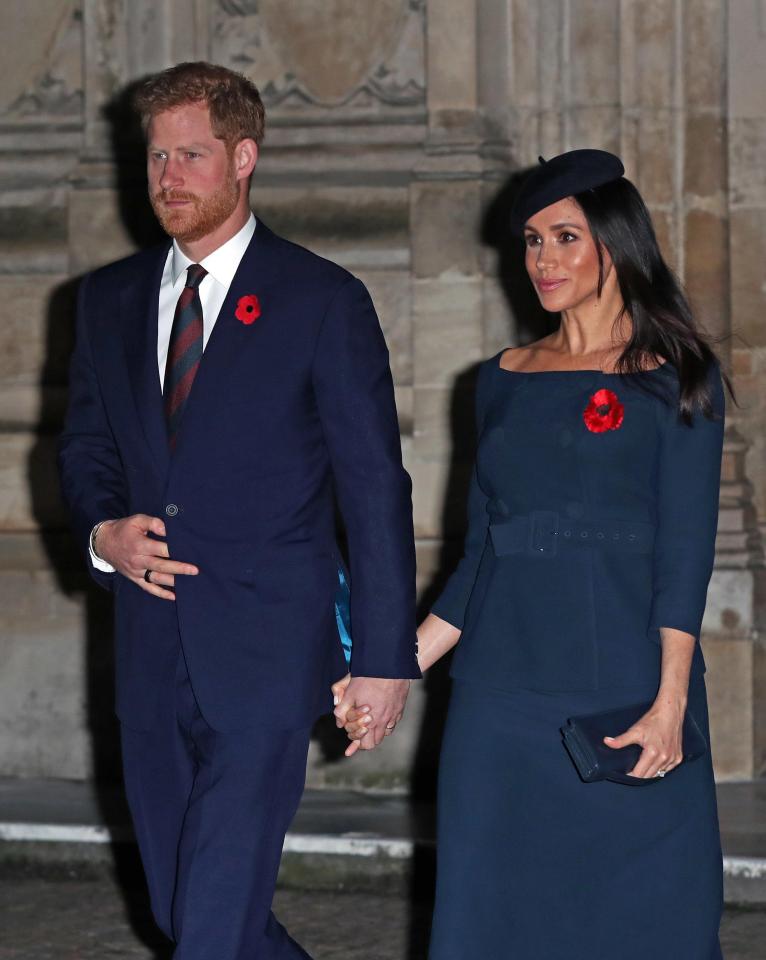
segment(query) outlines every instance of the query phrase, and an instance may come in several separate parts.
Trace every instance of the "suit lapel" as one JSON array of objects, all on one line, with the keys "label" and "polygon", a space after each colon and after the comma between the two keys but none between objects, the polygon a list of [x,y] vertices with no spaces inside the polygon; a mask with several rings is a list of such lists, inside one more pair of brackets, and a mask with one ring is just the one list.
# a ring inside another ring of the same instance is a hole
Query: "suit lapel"
[{"label": "suit lapel", "polygon": [[147,253],[148,261],[143,269],[138,269],[136,282],[122,290],[120,306],[122,331],[125,343],[125,352],[138,418],[161,475],[166,476],[169,463],[169,452],[157,358],[159,289],[169,248],[167,243],[161,248]]},{"label": "suit lapel", "polygon": [[[280,266],[275,235],[259,220],[253,236],[240,262],[207,344],[191,391],[178,436],[179,450],[183,443],[183,437],[192,431],[200,409],[222,391],[235,366],[257,341],[265,324],[276,322],[276,317],[269,314],[269,306],[275,302],[272,294],[278,282]],[[262,315],[251,324],[245,324],[236,317],[237,304],[242,296],[257,295]]]}]

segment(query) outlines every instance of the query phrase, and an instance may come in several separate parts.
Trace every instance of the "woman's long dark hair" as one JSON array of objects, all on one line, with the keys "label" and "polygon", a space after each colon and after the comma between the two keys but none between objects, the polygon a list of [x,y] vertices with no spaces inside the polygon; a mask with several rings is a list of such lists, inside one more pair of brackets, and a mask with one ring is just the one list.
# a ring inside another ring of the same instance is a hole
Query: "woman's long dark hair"
[{"label": "woman's long dark hair", "polygon": [[[602,290],[604,275],[604,248],[608,253],[614,266],[625,310],[632,322],[632,332],[616,364],[617,372],[636,375],[644,369],[647,358],[668,361],[676,368],[680,384],[679,414],[688,424],[697,409],[710,418],[713,414],[709,375],[710,367],[717,359],[712,347],[712,338],[698,328],[687,300],[677,279],[662,257],[648,210],[638,191],[629,180],[622,178],[578,194],[574,198],[583,210],[597,248],[599,260],[599,296]],[[723,379],[733,397],[730,379],[723,372]]]}]

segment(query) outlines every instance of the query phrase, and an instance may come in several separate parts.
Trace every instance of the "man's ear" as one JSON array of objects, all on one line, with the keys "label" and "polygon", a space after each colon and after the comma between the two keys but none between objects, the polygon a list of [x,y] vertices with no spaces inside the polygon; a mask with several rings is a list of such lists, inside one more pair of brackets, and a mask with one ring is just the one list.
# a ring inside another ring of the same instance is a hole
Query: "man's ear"
[{"label": "man's ear", "polygon": [[235,174],[237,180],[247,179],[252,175],[257,163],[259,152],[258,146],[254,140],[250,138],[242,139],[235,147],[233,154],[235,166]]}]

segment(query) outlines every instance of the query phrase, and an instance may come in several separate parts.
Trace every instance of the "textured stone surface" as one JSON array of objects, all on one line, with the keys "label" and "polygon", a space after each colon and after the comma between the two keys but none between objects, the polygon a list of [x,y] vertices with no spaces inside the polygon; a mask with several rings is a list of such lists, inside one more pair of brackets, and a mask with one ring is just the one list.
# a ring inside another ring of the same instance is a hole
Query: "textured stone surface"
[{"label": "textured stone surface", "polygon": [[458,376],[473,364],[477,364],[484,356],[481,319],[482,291],[480,282],[475,279],[464,280],[456,279],[448,281],[415,281],[414,328],[414,367],[418,385],[451,387]]},{"label": "textured stone surface", "polygon": [[40,525],[60,528],[66,525],[67,517],[60,497],[56,461],[56,448],[55,437],[48,435],[37,436],[29,433],[0,433],[0,530],[30,530]]},{"label": "textured stone surface", "polygon": [[708,692],[711,723],[711,740],[716,776],[723,779],[754,776],[753,763],[753,697],[758,693],[754,689],[753,658],[753,645],[745,638],[729,640],[721,638],[710,638],[703,646],[707,669],[706,681]]},{"label": "textured stone surface", "polygon": [[[764,172],[766,55],[762,1],[594,0],[382,0],[282,3],[272,0],[192,4],[187,0],[39,0],[35,5],[13,0],[8,18],[18,26],[0,39],[6,78],[0,100],[0,430],[0,547],[17,531],[56,528],[64,523],[56,488],[52,440],[61,420],[71,329],[71,277],[150,242],[141,161],[113,166],[114,150],[138,158],[117,110],[123,84],[169,61],[208,57],[243,70],[261,86],[268,109],[267,138],[253,192],[254,207],[269,225],[353,270],[369,285],[389,341],[407,464],[413,475],[422,590],[438,579],[453,544],[442,545],[444,533],[459,541],[473,436],[472,369],[479,359],[544,332],[512,264],[507,232],[508,172],[570,147],[591,146],[617,150],[651,206],[660,243],[711,330],[725,336],[732,328],[734,375],[741,406],[730,406],[730,422],[748,447],[728,456],[719,562],[744,564],[766,509],[766,285],[766,176]],[[12,703],[26,717],[21,690],[53,690],[57,644],[71,681],[60,727],[73,732],[72,775],[87,768],[87,743],[109,706],[93,697],[92,674],[74,683],[74,665],[92,657],[91,621],[68,597],[60,571],[50,585],[52,609],[41,612],[39,587],[9,579],[0,588],[11,611],[2,624]],[[759,690],[759,650],[747,635],[764,603],[748,570],[717,572],[706,622],[716,731],[720,727],[719,770],[731,777],[759,767],[753,757],[766,758],[766,697]],[[12,769],[42,769],[44,726],[27,725],[28,745],[13,717],[2,714],[13,733]],[[364,776],[374,779],[376,762],[401,782],[416,745],[404,735],[366,763]],[[312,776],[323,779],[331,767],[318,740],[312,755]],[[41,551],[27,568],[48,569],[51,559]],[[753,730],[750,758],[736,737]],[[486,227],[489,207],[497,208],[494,235]]]},{"label": "textured stone surface", "polygon": [[[353,0],[310,0],[287,7],[278,0],[258,2],[210,4],[205,27],[210,33],[209,57],[217,62],[236,63],[262,87],[265,103],[279,115],[296,109],[320,114],[330,107],[357,109],[410,107],[423,101],[425,84],[423,4],[391,0],[357,2]],[[331,46],[335,56],[325,55]]]},{"label": "textured stone surface", "polygon": [[33,276],[0,276],[0,381],[5,384],[18,383],[38,384],[45,379],[49,382],[63,382],[72,345],[72,321],[60,303],[60,291],[68,284],[65,276]]},{"label": "textured stone surface", "polygon": [[[409,272],[389,270],[378,271],[358,271],[359,278],[366,284],[377,310],[389,349],[393,377],[396,385],[411,385],[413,381],[413,362],[412,285]],[[407,410],[405,405],[400,411],[400,421],[407,418]]]},{"label": "textured stone surface", "polygon": [[478,183],[449,181],[445,183],[415,182],[411,188],[412,218],[414,232],[412,237],[413,271],[416,278],[436,277],[446,274],[459,274],[472,275],[478,273],[478,259],[479,251],[477,232],[480,209],[480,191]]},{"label": "textured stone surface", "polygon": [[40,113],[58,115],[78,115],[82,109],[81,14],[82,0],[36,0],[31,4],[24,0],[7,0],[2,7],[6,22],[14,27],[0,32],[0,55],[2,59],[4,81],[0,88],[0,113],[24,117]]},{"label": "textured stone surface", "polygon": [[[4,960],[59,960],[63,957],[76,957],[80,960],[100,960],[112,956],[132,960],[169,960],[170,953],[150,919],[143,890],[123,890],[112,880],[52,880],[28,878],[3,885],[0,903],[4,918]],[[423,890],[415,901],[366,893],[330,893],[278,890],[274,906],[275,912],[291,933],[313,957],[330,960],[422,960],[426,957],[430,910]],[[748,910],[727,909],[722,925],[721,940],[726,960],[759,960],[766,931],[766,911],[759,908]]]},{"label": "textured stone surface", "polygon": [[72,274],[80,274],[135,252],[136,247],[134,239],[125,223],[119,200],[112,189],[74,190],[70,196],[69,211],[70,263]]}]

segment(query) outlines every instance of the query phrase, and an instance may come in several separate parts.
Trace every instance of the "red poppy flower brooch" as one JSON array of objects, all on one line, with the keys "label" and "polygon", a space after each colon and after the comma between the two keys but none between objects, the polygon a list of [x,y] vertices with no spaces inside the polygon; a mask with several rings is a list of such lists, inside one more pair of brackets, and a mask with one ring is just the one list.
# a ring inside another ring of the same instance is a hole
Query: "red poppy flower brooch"
[{"label": "red poppy flower brooch", "polygon": [[583,413],[583,420],[588,430],[594,433],[601,433],[611,430],[619,429],[623,422],[624,416],[624,406],[613,391],[606,389],[599,389],[593,395]]},{"label": "red poppy flower brooch", "polygon": [[239,298],[235,312],[235,317],[241,322],[246,325],[252,324],[261,314],[261,307],[258,297],[254,294],[248,294]]}]

